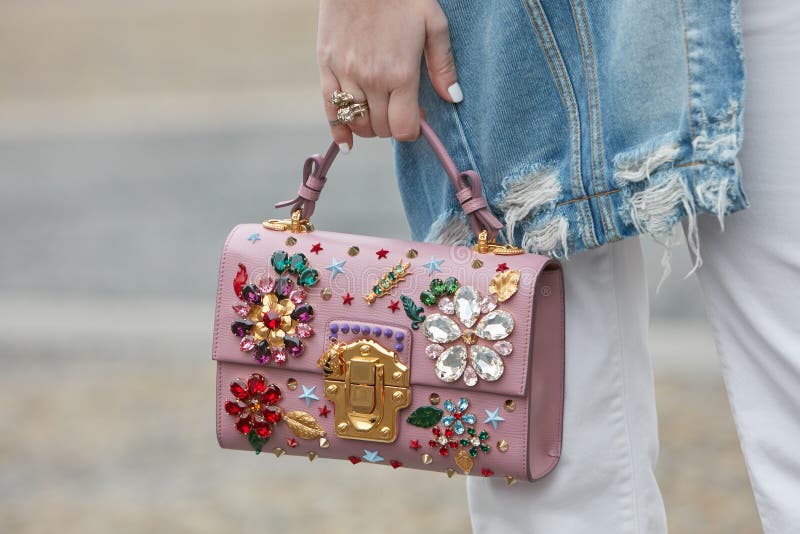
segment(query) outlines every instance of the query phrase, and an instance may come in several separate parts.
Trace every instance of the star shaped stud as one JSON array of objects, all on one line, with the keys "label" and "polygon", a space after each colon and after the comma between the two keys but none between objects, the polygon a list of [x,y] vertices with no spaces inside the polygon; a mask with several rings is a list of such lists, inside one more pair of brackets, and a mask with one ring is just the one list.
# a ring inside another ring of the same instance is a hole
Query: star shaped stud
[{"label": "star shaped stud", "polygon": [[377,450],[374,451],[364,450],[365,454],[361,457],[365,460],[374,463],[384,461],[384,458],[380,456]]},{"label": "star shaped stud", "polygon": [[396,301],[392,300],[388,306],[388,307],[393,313],[399,310],[399,301]]},{"label": "star shaped stud", "polygon": [[319,254],[319,252],[323,250],[323,247],[321,245],[321,243],[315,243],[317,244],[313,244],[310,250],[311,253]]},{"label": "star shaped stud", "polygon": [[330,412],[330,410],[325,403],[323,405],[319,407],[319,415],[323,417],[327,417]]},{"label": "star shaped stud", "polygon": [[377,258],[380,259],[386,259],[389,252],[389,251],[382,248],[380,250],[376,252]]},{"label": "star shaped stud", "polygon": [[492,411],[484,409],[486,413],[487,417],[483,422],[484,424],[491,423],[495,431],[497,428],[497,423],[505,421],[503,417],[499,416],[499,408]]},{"label": "star shaped stud", "polygon": [[344,274],[344,271],[342,267],[347,263],[343,260],[339,261],[333,256],[332,261],[330,266],[326,267],[327,270],[331,271],[331,280],[335,279],[338,274]]},{"label": "star shaped stud", "polygon": [[316,385],[309,388],[305,386],[301,386],[304,392],[297,398],[301,399],[305,399],[307,407],[310,406],[312,400],[319,400],[319,397],[315,393]]},{"label": "star shaped stud", "polygon": [[444,260],[445,259],[436,259],[432,256],[431,259],[428,263],[422,265],[428,269],[429,276],[435,272],[442,272],[440,267]]},{"label": "star shaped stud", "polygon": [[343,297],[342,295],[343,301],[343,305],[352,305],[352,301],[355,299],[348,292]]},{"label": "star shaped stud", "polygon": [[508,270],[510,268],[506,265],[508,264],[504,262],[503,263],[499,263],[497,267],[496,272],[504,272]]},{"label": "star shaped stud", "polygon": [[254,244],[261,239],[260,234],[258,233],[252,233],[247,239],[252,243],[250,244]]}]

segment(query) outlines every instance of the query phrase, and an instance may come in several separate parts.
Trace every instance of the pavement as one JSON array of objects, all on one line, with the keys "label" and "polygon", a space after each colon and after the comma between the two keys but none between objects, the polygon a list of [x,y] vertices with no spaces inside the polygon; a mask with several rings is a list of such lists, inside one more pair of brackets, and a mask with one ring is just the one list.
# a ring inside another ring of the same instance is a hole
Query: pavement
[{"label": "pavement", "polygon": [[[209,357],[216,267],[222,242],[232,225],[273,216],[272,203],[294,194],[304,157],[328,144],[314,67],[315,3],[256,0],[144,0],[136,2],[30,0],[4,3],[0,27],[0,184],[0,416],[0,532],[83,534],[263,532],[469,532],[463,478],[402,470],[354,468],[347,463],[220,451],[214,433],[214,367]],[[658,296],[651,292],[653,322],[650,345],[655,370],[661,443],[658,477],[666,502],[671,532],[679,534],[751,534],[761,531],[695,280],[678,276],[690,267],[684,250],[677,251],[673,274]],[[359,140],[352,155],[340,159],[315,221],[318,226],[342,232],[362,232],[366,220],[372,233],[392,237],[408,237],[391,166],[391,148],[387,141]],[[354,187],[384,200],[364,204],[360,213],[344,214],[335,208]],[[649,279],[658,281],[660,249],[646,242]]]}]

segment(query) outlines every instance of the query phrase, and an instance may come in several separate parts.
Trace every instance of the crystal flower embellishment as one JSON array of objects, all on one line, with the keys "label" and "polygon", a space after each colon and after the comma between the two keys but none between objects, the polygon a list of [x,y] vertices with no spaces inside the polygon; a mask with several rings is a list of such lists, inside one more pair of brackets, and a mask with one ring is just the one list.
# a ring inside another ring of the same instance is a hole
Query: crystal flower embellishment
[{"label": "crystal flower embellishment", "polygon": [[[502,356],[510,355],[514,347],[506,339],[514,330],[514,319],[511,314],[498,308],[498,303],[509,299],[516,291],[519,280],[519,271],[506,271],[495,276],[489,286],[489,295],[484,297],[472,286],[460,286],[451,299],[441,299],[438,303],[440,313],[430,314],[423,323],[423,334],[432,343],[426,347],[427,356],[436,360],[435,368],[437,377],[444,382],[453,382],[463,377],[466,386],[476,386],[479,378],[488,381],[497,381],[505,371]],[[446,347],[444,346],[459,340],[463,342]],[[493,342],[491,347],[479,342]]]}]

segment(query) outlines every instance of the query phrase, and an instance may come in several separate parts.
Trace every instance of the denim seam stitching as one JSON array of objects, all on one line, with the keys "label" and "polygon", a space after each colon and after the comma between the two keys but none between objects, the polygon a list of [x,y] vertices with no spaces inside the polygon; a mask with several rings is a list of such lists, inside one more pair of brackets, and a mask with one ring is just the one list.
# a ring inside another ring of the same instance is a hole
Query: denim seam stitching
[{"label": "denim seam stitching", "polygon": [[[554,38],[550,31],[542,8],[538,0],[523,0],[534,27],[535,33],[547,60],[563,102],[565,110],[572,127],[572,159],[571,184],[574,192],[577,188],[579,193],[584,194],[581,177],[580,166],[580,122],[576,119],[577,105],[573,91],[569,91],[570,100],[567,96],[564,77],[565,76],[563,61],[559,54],[556,47],[555,54],[551,47],[554,43]],[[591,212],[587,210],[587,206],[583,203],[579,212],[582,219],[581,224],[585,230],[583,235],[590,236],[595,246],[599,246],[593,227]],[[555,62],[558,58],[561,62]]]},{"label": "denim seam stitching", "polygon": [[[590,146],[590,161],[592,180],[595,192],[607,189],[608,185],[605,177],[603,159],[602,131],[599,114],[599,95],[594,52],[585,12],[585,5],[582,0],[578,0],[580,7],[580,16],[573,0],[569,0],[581,54],[583,68],[586,81],[587,105],[589,112]],[[619,239],[614,227],[606,199],[597,198],[600,209],[600,220],[604,231],[607,237],[615,240]],[[598,185],[598,167],[600,171],[601,185]]]},{"label": "denim seam stitching", "polygon": [[689,54],[689,41],[687,31],[687,23],[685,3],[684,0],[678,0],[679,7],[681,12],[681,25],[683,34],[684,48],[686,61],[687,83],[687,100],[688,122],[691,145],[692,147],[695,138],[693,110],[692,103],[692,81],[691,68]]},{"label": "denim seam stitching", "polygon": [[586,201],[592,198],[601,197],[606,197],[621,191],[619,187],[617,189],[601,192],[565,201],[559,202],[558,201],[557,205],[562,205],[582,201]]},{"label": "denim seam stitching", "polygon": [[[476,173],[480,174],[474,155],[467,139],[463,123],[457,108],[457,104],[450,104],[451,111],[458,130],[461,141],[467,157],[472,168]],[[485,192],[483,192],[484,196],[485,198]]]}]

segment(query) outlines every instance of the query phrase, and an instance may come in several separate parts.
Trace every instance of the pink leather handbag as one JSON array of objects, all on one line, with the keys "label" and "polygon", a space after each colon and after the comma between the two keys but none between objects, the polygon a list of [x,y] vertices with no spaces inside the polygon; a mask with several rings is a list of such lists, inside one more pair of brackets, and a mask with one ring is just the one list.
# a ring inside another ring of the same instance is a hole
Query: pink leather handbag
[{"label": "pink leather handbag", "polygon": [[478,238],[475,247],[458,247],[319,231],[309,222],[338,148],[334,143],[325,155],[308,157],[297,199],[276,205],[291,207],[292,218],[236,226],[225,241],[220,267],[212,352],[217,363],[216,420],[217,436],[221,447],[305,456],[312,461],[319,457],[406,468],[504,478],[507,483],[542,478],[556,466],[561,452],[564,379],[564,306],[562,270],[557,261],[493,241],[502,226],[491,213],[483,197],[480,178],[474,171],[459,172],[438,138],[423,121],[422,130],[445,170]]}]

